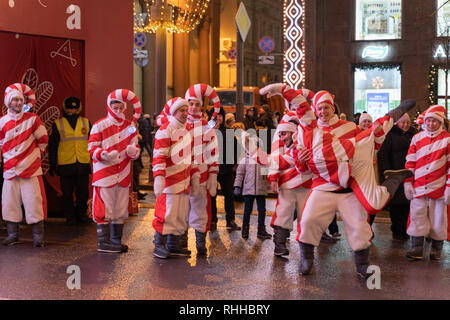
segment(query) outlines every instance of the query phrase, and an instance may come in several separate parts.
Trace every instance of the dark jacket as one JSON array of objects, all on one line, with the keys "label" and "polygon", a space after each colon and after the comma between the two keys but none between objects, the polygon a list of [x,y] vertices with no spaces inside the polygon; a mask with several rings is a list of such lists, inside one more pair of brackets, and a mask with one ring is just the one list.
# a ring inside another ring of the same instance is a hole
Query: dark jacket
[{"label": "dark jacket", "polygon": [[[406,157],[412,138],[417,132],[412,126],[406,133],[395,125],[386,136],[381,148],[378,153],[378,166],[381,178],[385,170],[392,169],[405,169]],[[403,184],[402,183],[395,195],[390,202],[393,204],[406,204],[408,201],[404,194]]]},{"label": "dark jacket", "polygon": [[[57,169],[56,173],[61,176],[62,175],[66,176],[71,175],[87,175],[91,173],[91,164],[84,164],[77,162],[73,164],[63,165],[57,165],[57,157],[58,149],[60,141],[60,136],[59,132],[55,123],[53,123],[52,128],[52,132],[49,138],[49,163],[50,167],[56,167]],[[68,116],[67,114],[63,112],[63,116],[67,119],[71,127],[75,129],[76,125],[79,115]],[[90,131],[93,125],[89,122],[89,132],[88,136],[90,135]]]},{"label": "dark jacket", "polygon": [[[219,163],[220,161],[219,170],[219,174],[224,174],[226,175],[233,174],[233,168],[237,161],[237,140],[232,136],[227,137],[226,132],[226,128],[223,124],[216,130],[218,135],[220,134],[223,138],[218,140],[219,146]],[[227,148],[233,148],[232,150],[228,150]],[[234,152],[233,156],[230,152]],[[227,139],[231,139],[229,140],[227,144]],[[232,179],[232,176],[229,178]],[[233,129],[228,129],[231,130]]]}]

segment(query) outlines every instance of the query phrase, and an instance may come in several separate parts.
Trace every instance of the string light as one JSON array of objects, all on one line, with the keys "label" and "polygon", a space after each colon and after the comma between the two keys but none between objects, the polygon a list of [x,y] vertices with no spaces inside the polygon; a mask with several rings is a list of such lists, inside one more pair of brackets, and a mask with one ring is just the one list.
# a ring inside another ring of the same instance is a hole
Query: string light
[{"label": "string light", "polygon": [[134,26],[134,33],[140,32],[153,33],[160,29],[164,29],[168,32],[173,33],[185,33],[194,30],[201,22],[209,6],[210,0],[167,0],[167,6],[156,7],[155,0],[144,0],[145,5],[146,17],[141,14],[136,15],[136,9],[134,8],[135,21]]},{"label": "string light", "polygon": [[283,27],[284,37],[287,44],[287,49],[284,56],[284,82],[293,88],[297,89],[305,84],[306,77],[306,70],[305,66],[306,62],[305,57],[305,50],[306,50],[304,33],[305,27],[305,0],[285,0],[283,6],[284,13],[283,22]]}]

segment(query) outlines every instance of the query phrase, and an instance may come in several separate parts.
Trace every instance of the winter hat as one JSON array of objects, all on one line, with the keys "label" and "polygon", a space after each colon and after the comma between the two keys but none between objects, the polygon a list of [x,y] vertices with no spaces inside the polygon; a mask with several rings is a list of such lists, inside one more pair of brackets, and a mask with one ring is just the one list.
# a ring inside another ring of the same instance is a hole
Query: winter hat
[{"label": "winter hat", "polygon": [[125,104],[126,107],[126,102],[132,103],[134,109],[133,122],[137,122],[140,117],[141,111],[142,110],[140,101],[139,100],[135,93],[129,90],[125,89],[116,89],[108,95],[107,101],[108,111],[110,115],[118,121],[121,122],[126,118],[124,113],[120,114],[116,114],[111,108],[111,101],[119,101]]},{"label": "winter hat", "polygon": [[[23,99],[27,98],[28,99],[28,103],[27,104],[29,108],[32,108],[36,102],[36,99],[34,91],[27,85],[20,83],[16,83],[7,87],[5,91],[4,98],[4,102],[6,107],[8,107],[13,97],[22,97]],[[18,91],[19,95],[18,96],[15,92],[12,96],[8,94],[14,91]]]},{"label": "winter hat", "polygon": [[366,113],[362,113],[359,119],[359,124],[360,124],[365,120],[371,120],[369,121],[373,122],[373,118],[369,115],[371,114]]},{"label": "winter hat", "polygon": [[432,105],[434,106],[430,106],[425,112],[424,118],[423,116],[424,121],[428,118],[432,118],[436,119],[442,123],[443,124],[444,123],[444,119],[446,119],[446,110],[443,106],[437,105]]},{"label": "winter hat", "polygon": [[426,111],[426,110],[420,114],[415,121],[417,123],[415,124],[422,125],[424,124],[424,118]]},{"label": "winter hat", "polygon": [[67,97],[63,102],[63,110],[65,113],[67,109],[77,109],[76,114],[79,114],[81,111],[81,102],[78,98],[74,97]]},{"label": "winter hat", "polygon": [[170,120],[169,118],[171,115],[170,110],[171,108],[177,100],[183,99],[179,97],[175,97],[169,100],[168,100],[160,114],[161,115],[158,115],[155,121],[157,126],[160,127],[162,126]]},{"label": "winter hat", "polygon": [[175,100],[171,102],[169,109],[169,113],[172,117],[178,109],[184,106],[188,106],[188,101],[182,98],[177,97],[170,100],[168,103],[172,100]]},{"label": "winter hat", "polygon": [[278,132],[283,131],[297,132],[297,125],[289,121],[294,121],[298,122],[297,119],[297,118],[294,114],[290,113],[286,114],[285,114],[281,120],[279,125],[277,126],[277,130]]},{"label": "winter hat", "polygon": [[217,117],[217,115],[220,111],[220,101],[219,97],[214,89],[210,86],[206,84],[195,84],[189,88],[186,92],[185,97],[186,100],[194,100],[199,102],[202,106],[204,97],[208,97],[212,102],[214,107],[214,111],[212,115],[212,119],[215,120]]},{"label": "winter hat", "polygon": [[333,109],[333,113],[335,111],[334,100],[334,95],[333,95],[327,91],[323,90],[318,92],[314,95],[314,96],[312,100],[312,106],[314,110],[314,111],[317,115],[317,106],[321,103],[327,103],[331,105]]}]

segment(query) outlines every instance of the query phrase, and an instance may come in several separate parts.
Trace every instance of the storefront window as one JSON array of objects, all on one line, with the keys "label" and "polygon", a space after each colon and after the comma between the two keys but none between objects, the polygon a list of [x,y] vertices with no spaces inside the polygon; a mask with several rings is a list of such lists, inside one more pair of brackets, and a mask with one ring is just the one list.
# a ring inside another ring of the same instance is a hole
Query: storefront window
[{"label": "storefront window", "polygon": [[446,0],[437,0],[437,8],[439,8],[438,12],[437,13],[437,36],[446,36],[446,37],[450,36],[450,3]]},{"label": "storefront window", "polygon": [[[437,104],[446,107],[448,111],[448,108],[445,103],[445,98],[447,95],[447,104],[450,105],[450,71],[448,72],[447,79],[447,94],[446,92],[445,73],[445,69],[439,68],[438,73],[438,99]],[[448,115],[446,116],[449,116],[449,112]]]},{"label": "storefront window", "polygon": [[401,74],[397,67],[389,68],[369,68],[355,68],[354,74],[355,102],[355,113],[366,111],[375,119],[383,116],[390,110],[398,106],[401,100]]},{"label": "storefront window", "polygon": [[401,18],[402,0],[356,0],[356,24],[355,40],[369,40],[392,39],[397,39],[401,38]]}]

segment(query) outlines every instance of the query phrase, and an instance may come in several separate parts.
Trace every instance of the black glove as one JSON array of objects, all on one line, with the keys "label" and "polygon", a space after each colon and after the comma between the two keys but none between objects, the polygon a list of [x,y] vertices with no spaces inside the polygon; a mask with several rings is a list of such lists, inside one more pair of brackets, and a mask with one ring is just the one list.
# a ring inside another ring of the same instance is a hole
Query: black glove
[{"label": "black glove", "polygon": [[55,176],[56,174],[56,166],[50,166],[49,171],[50,176]]},{"label": "black glove", "polygon": [[241,189],[240,187],[234,187],[234,194],[235,196],[239,196],[240,195],[242,190]]}]

